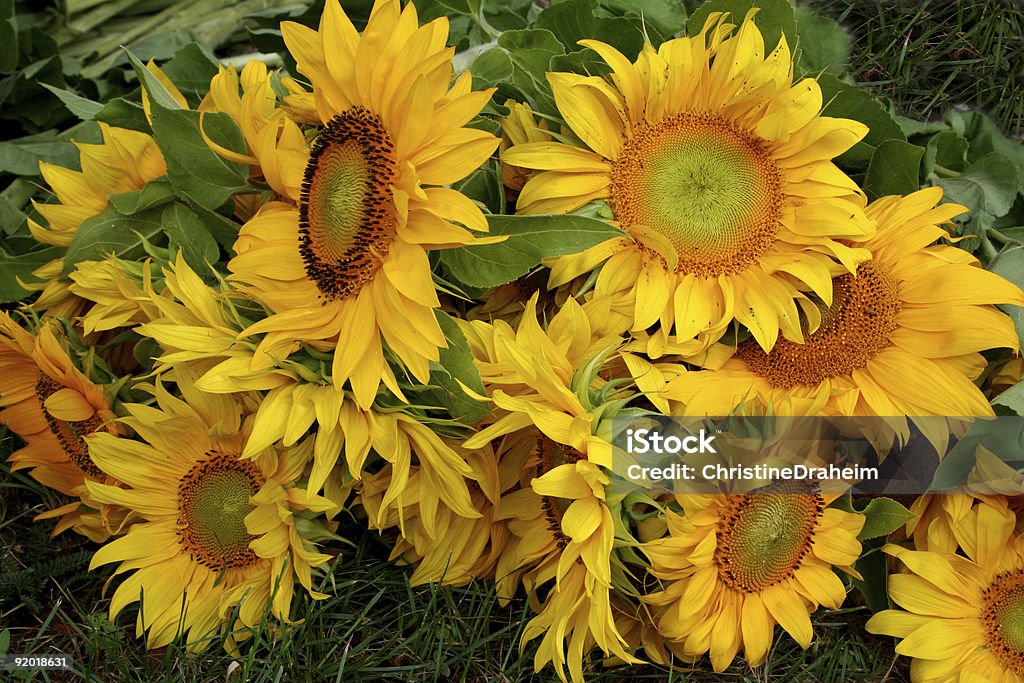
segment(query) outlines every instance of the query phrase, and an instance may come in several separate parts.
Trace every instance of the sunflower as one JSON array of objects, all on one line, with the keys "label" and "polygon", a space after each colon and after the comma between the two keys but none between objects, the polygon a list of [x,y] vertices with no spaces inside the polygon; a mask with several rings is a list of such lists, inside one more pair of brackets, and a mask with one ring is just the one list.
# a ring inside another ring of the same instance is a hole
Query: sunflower
[{"label": "sunflower", "polygon": [[0,409],[0,421],[25,441],[26,445],[8,457],[13,470],[30,468],[30,476],[48,487],[78,500],[40,515],[39,519],[60,517],[54,535],[70,528],[96,541],[102,541],[120,530],[127,518],[118,505],[101,505],[89,495],[84,486],[86,480],[107,481],[107,477],[90,458],[84,437],[96,432],[120,432],[111,422],[114,418],[109,398],[103,388],[95,384],[75,366],[58,337],[52,323],[44,323],[34,336],[20,326],[6,313],[0,312]]},{"label": "sunflower", "polygon": [[[533,111],[529,105],[512,100],[505,100],[504,105],[509,111],[508,115],[499,121],[502,132],[499,154],[517,145],[550,141],[553,137],[548,133],[546,122],[537,120]],[[529,174],[528,170],[502,162],[501,167],[503,184],[505,188],[508,200],[514,207],[514,202],[525,185]]]},{"label": "sunflower", "polygon": [[664,590],[647,596],[646,600],[660,609],[658,628],[665,637],[682,644],[683,654],[695,657],[709,651],[715,672],[723,671],[742,649],[750,666],[761,666],[772,642],[774,625],[779,624],[805,649],[814,637],[809,615],[820,605],[836,610],[845,599],[846,589],[832,567],[856,575],[852,568],[862,549],[857,537],[864,524],[864,516],[828,506],[838,495],[821,495],[810,484],[789,482],[773,484],[758,492],[733,495],[688,495],[676,497],[683,512],[667,511],[668,536],[647,543],[643,548],[651,563],[651,572],[664,582]]},{"label": "sunflower", "polygon": [[615,566],[613,560],[616,522],[605,492],[610,480],[602,467],[611,467],[612,445],[602,436],[616,405],[625,399],[615,387],[597,374],[604,359],[623,341],[617,336],[599,336],[580,304],[570,298],[543,330],[537,321],[537,296],[531,298],[516,330],[500,319],[492,325],[478,321],[461,323],[497,413],[492,421],[463,444],[473,450],[493,441],[499,464],[501,498],[496,505],[494,520],[506,523],[511,535],[495,567],[499,597],[507,601],[522,584],[538,614],[526,625],[522,643],[541,638],[534,662],[538,669],[550,661],[564,681],[566,665],[574,682],[583,680],[582,658],[594,645],[626,662],[638,661],[624,650],[625,641],[617,631],[611,604]]},{"label": "sunflower", "polygon": [[510,536],[507,525],[495,519],[496,506],[501,494],[498,458],[490,443],[471,451],[449,444],[468,464],[472,471],[468,475],[472,506],[479,514],[475,517],[467,517],[446,506],[439,507],[429,529],[423,518],[434,506],[430,489],[434,485],[419,466],[412,468],[400,499],[402,507],[393,506],[387,515],[381,515],[381,503],[391,487],[395,466],[389,463],[377,473],[363,474],[358,499],[367,514],[370,527],[386,533],[389,529],[397,529],[398,536],[390,558],[415,567],[410,579],[411,586],[433,581],[460,587],[475,579],[493,578],[497,564]]},{"label": "sunflower", "polygon": [[[113,127],[100,122],[102,142],[98,144],[75,143],[79,151],[81,172],[40,161],[40,172],[58,200],[54,203],[33,202],[34,207],[47,223],[45,227],[32,219],[28,219],[28,227],[36,240],[45,244],[65,248],[70,246],[82,222],[107,209],[109,196],[142,189],[148,182],[167,173],[164,159],[154,139],[146,133]],[[24,283],[25,288],[41,293],[33,305],[34,310],[60,317],[71,317],[81,312],[84,303],[70,291],[67,283],[59,279],[64,266],[63,258],[58,258],[36,269],[33,274],[39,283]]]},{"label": "sunflower", "polygon": [[937,204],[943,193],[938,187],[921,190],[905,197],[888,196],[871,203],[866,214],[878,224],[878,235],[864,245],[873,257],[858,266],[856,274],[845,274],[833,280],[834,298],[830,306],[821,305],[818,330],[808,334],[803,345],[783,339],[768,354],[754,341],[740,342],[734,357],[715,372],[686,373],[667,385],[664,391],[689,415],[726,415],[747,399],[799,414],[947,416],[991,416],[993,408],[973,382],[987,364],[980,351],[993,348],[1017,348],[1019,342],[1011,319],[996,308],[994,304],[1024,304],[1024,292],[1004,278],[983,269],[967,251],[933,242],[948,235],[941,225],[966,210],[961,205]]},{"label": "sunflower", "polygon": [[[274,359],[287,357],[301,342],[329,344],[333,349],[332,381],[340,389],[348,381],[360,406],[369,408],[381,383],[399,394],[398,383],[386,360],[388,349],[420,383],[429,381],[429,361],[437,361],[446,341],[433,311],[439,305],[426,252],[480,242],[466,229],[487,230],[487,222],[476,204],[448,186],[477,168],[498,146],[499,140],[485,131],[464,127],[487,103],[492,91],[472,92],[470,73],[462,74],[449,89],[452,50],[445,47],[447,24],[442,18],[419,28],[415,7],[410,3],[402,11],[398,0],[377,0],[362,36],[358,34],[336,0],[327,1],[318,31],[289,21],[281,25],[286,44],[313,88],[312,99],[322,127],[301,158],[292,153],[277,156],[285,180],[302,163],[301,189],[298,198],[283,196],[264,205],[241,229],[229,269],[237,286],[273,313],[246,330],[247,335],[263,334],[254,369],[272,366]],[[271,133],[256,141],[258,146],[292,148],[295,142]],[[287,100],[308,106],[309,97],[295,91]]]},{"label": "sunflower", "polygon": [[97,501],[122,505],[142,518],[124,536],[105,545],[95,553],[89,569],[120,561],[115,575],[130,573],[113,594],[110,610],[112,620],[126,606],[139,600],[138,633],[148,632],[148,647],[162,647],[184,632],[189,646],[200,650],[228,623],[228,613],[236,609],[241,626],[258,627],[268,605],[273,616],[287,622],[296,581],[315,598],[326,597],[312,590],[312,568],[330,560],[300,534],[298,520],[332,507],[332,503],[296,485],[310,457],[311,443],[305,442],[290,448],[268,447],[251,459],[241,458],[252,422],[244,418],[252,406],[231,397],[208,395],[195,389],[192,378],[179,368],[174,373],[182,398],[173,397],[159,381],[154,388],[157,407],[126,403],[129,416],[122,420],[142,438],[142,442],[100,433],[88,437],[89,451],[97,467],[125,484],[126,489],[88,481],[89,491]]},{"label": "sunflower", "polygon": [[965,556],[936,550],[912,550],[896,545],[887,545],[882,549],[902,563],[907,571],[889,576],[889,596],[898,608],[879,612],[868,621],[866,628],[871,633],[889,635],[901,639],[896,648],[897,653],[911,658],[911,681],[1016,682],[1024,680],[1024,539],[1015,533],[1016,515],[1003,503],[982,502],[958,519],[952,529]]},{"label": "sunflower", "polygon": [[631,237],[609,240],[579,254],[560,258],[552,269],[550,286],[559,285],[604,263],[596,284],[596,294],[626,297],[632,310],[632,330],[643,330],[659,322],[682,340],[701,335],[715,342],[734,318],[747,327],[764,350],[771,350],[781,330],[786,339],[801,341],[798,307],[807,288],[831,303],[831,278],[843,272],[852,272],[869,254],[835,240],[866,240],[875,230],[864,213],[865,195],[831,160],[865,136],[868,127],[855,121],[820,116],[823,93],[811,77],[793,84],[793,62],[785,37],[768,56],[752,10],[737,29],[714,12],[699,35],[666,41],[656,50],[647,43],[634,64],[611,46],[591,39],[579,43],[597,52],[612,69],[611,80],[567,73],[547,74],[561,116],[585,147],[553,142],[520,144],[503,153],[504,163],[537,170],[517,199],[521,213],[568,213],[593,200],[607,200],[617,224]]}]

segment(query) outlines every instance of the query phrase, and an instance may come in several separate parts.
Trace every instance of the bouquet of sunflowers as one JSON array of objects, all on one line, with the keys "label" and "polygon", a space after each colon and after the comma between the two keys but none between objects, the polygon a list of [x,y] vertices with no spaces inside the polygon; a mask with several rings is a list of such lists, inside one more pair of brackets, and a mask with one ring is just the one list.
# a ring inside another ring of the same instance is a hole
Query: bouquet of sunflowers
[{"label": "bouquet of sunflowers", "polygon": [[868,583],[889,590],[866,629],[895,638],[915,680],[1021,680],[1024,675],[1024,545],[1018,441],[1001,450],[989,442],[957,465],[1001,486],[899,501],[805,488],[767,493],[648,493],[618,489],[613,420],[651,416],[763,415],[903,418],[1024,414],[1021,358],[1024,153],[977,114],[953,112],[944,124],[901,119],[802,49],[791,5],[711,0],[687,17],[675,3],[517,2],[497,14],[472,1],[454,5],[378,0],[363,14],[329,0],[313,22],[281,22],[282,59],[216,66],[211,78],[128,56],[140,87],[136,95],[100,103],[64,90],[60,98],[97,132],[73,165],[39,164],[47,189],[26,212],[32,268],[4,275],[17,290],[0,316],[0,420],[24,442],[7,461],[67,500],[38,517],[97,543],[89,568],[110,582],[110,619],[130,608],[148,647],[242,648],[255,631],[286,631],[300,601],[321,601],[342,515],[387,540],[411,584],[491,582],[501,604],[525,596],[532,612],[521,641],[537,641],[535,666],[579,683],[593,663],[726,668],[738,657],[760,667],[779,627],[805,649],[815,637],[810,615],[857,601]]}]

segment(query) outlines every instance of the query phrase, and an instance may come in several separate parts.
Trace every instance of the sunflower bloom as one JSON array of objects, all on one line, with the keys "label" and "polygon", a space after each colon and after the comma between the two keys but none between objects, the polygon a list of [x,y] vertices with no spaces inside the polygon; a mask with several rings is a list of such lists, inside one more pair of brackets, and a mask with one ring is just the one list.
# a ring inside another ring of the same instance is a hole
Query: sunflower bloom
[{"label": "sunflower bloom", "polygon": [[[491,91],[472,92],[470,73],[462,74],[449,89],[452,50],[445,47],[447,24],[442,18],[419,28],[414,5],[401,9],[398,0],[377,0],[362,36],[358,34],[336,0],[328,0],[318,31],[287,21],[281,30],[299,69],[312,84],[315,109],[323,126],[300,161],[293,153],[278,157],[282,179],[294,176],[285,166],[302,164],[302,183],[297,202],[285,196],[266,204],[240,231],[234,259],[227,265],[237,286],[273,312],[246,330],[247,335],[262,334],[254,370],[292,353],[302,341],[333,346],[332,381],[340,389],[348,381],[360,406],[369,408],[381,383],[400,394],[397,380],[385,360],[386,347],[419,382],[428,382],[430,361],[436,361],[446,341],[433,311],[438,305],[427,250],[461,246],[479,241],[466,228],[484,231],[488,226],[480,209],[464,195],[447,187],[475,170],[498,146],[499,140],[485,131],[463,127],[489,100]],[[309,101],[296,92],[288,99]]]},{"label": "sunflower bloom", "polygon": [[825,496],[804,485],[791,482],[778,490],[734,495],[679,495],[683,513],[667,512],[668,536],[645,544],[644,550],[651,561],[651,572],[663,582],[664,590],[647,596],[646,600],[660,608],[659,631],[667,638],[682,644],[683,655],[694,657],[709,652],[715,672],[724,671],[741,649],[750,666],[761,666],[771,644],[776,623],[806,649],[814,636],[809,615],[820,605],[837,610],[845,599],[846,589],[832,567],[854,574],[852,566],[862,551],[858,539],[865,517],[826,506],[838,496]]},{"label": "sunflower bloom", "polygon": [[833,280],[834,300],[817,314],[821,324],[800,344],[783,339],[768,354],[753,340],[740,343],[733,358],[715,372],[686,373],[667,385],[665,394],[680,402],[679,408],[688,415],[726,415],[747,399],[803,414],[823,413],[836,415],[991,416],[992,406],[973,382],[986,365],[980,351],[993,348],[1017,348],[1019,343],[1011,318],[997,309],[995,304],[1024,304],[1024,292],[1004,278],[980,268],[972,254],[950,245],[932,244],[949,234],[940,226],[966,210],[957,204],[936,204],[942,197],[942,188],[928,188],[904,197],[884,197],[869,205],[867,215],[878,223],[878,236],[864,244],[873,258],[859,265],[856,275],[846,274]]},{"label": "sunflower bloom", "polygon": [[86,480],[107,481],[107,477],[91,460],[84,438],[93,433],[118,430],[111,422],[114,417],[107,394],[75,366],[50,324],[44,324],[35,337],[21,327],[6,313],[0,311],[0,409],[0,420],[27,443],[8,458],[13,470],[30,469],[31,477],[52,489],[79,500],[43,514],[40,519],[60,517],[55,534],[70,528],[96,541],[102,541],[118,530],[125,521],[125,514],[118,505],[99,505],[84,488]]},{"label": "sunflower bloom", "polygon": [[748,328],[761,347],[770,351],[781,332],[786,339],[801,341],[799,307],[807,304],[801,290],[810,290],[831,303],[833,276],[852,271],[868,254],[836,240],[864,241],[875,231],[864,213],[865,195],[831,160],[864,137],[868,127],[855,121],[820,116],[822,93],[814,78],[793,83],[793,60],[785,38],[768,56],[751,11],[736,30],[721,13],[713,13],[699,36],[666,41],[657,50],[646,44],[634,64],[609,45],[591,39],[579,43],[596,51],[612,69],[611,80],[565,73],[547,74],[558,107],[568,126],[586,147],[550,142],[516,145],[501,157],[506,164],[538,170],[519,195],[518,210],[524,213],[568,213],[598,198],[609,203],[616,223],[631,236],[607,241],[579,254],[560,258],[553,266],[550,285],[557,286],[604,263],[594,291],[599,295],[625,297],[632,310],[632,330],[643,330],[659,322],[682,340],[701,335],[710,343],[721,337],[734,318]]},{"label": "sunflower bloom", "polygon": [[901,562],[908,571],[889,575],[889,596],[898,608],[879,612],[868,621],[866,628],[871,633],[890,635],[900,639],[896,647],[897,653],[911,658],[911,681],[944,681],[1017,683],[1024,679],[1024,539],[1015,533],[1016,515],[1004,504],[983,502],[966,513],[951,527],[965,556],[936,550],[910,550],[901,546],[888,545],[883,550]]},{"label": "sunflower bloom", "polygon": [[[103,142],[96,144],[76,143],[80,156],[81,172],[40,161],[40,172],[58,200],[54,203],[33,202],[33,206],[46,221],[46,227],[29,218],[28,226],[35,239],[44,244],[66,248],[70,246],[82,222],[107,209],[109,195],[141,190],[149,181],[167,174],[165,161],[154,139],[148,134],[99,123]],[[32,274],[42,282],[24,284],[29,290],[42,292],[32,306],[35,310],[62,317],[72,317],[81,311],[83,302],[70,291],[67,283],[60,280],[63,257],[43,265]]]},{"label": "sunflower bloom", "polygon": [[605,492],[610,479],[601,467],[611,467],[612,444],[600,436],[602,412],[608,409],[607,384],[587,371],[622,342],[617,335],[604,337],[596,333],[582,307],[570,298],[544,329],[538,325],[536,296],[529,301],[517,330],[500,320],[491,325],[478,321],[462,325],[498,414],[492,422],[465,442],[465,448],[479,448],[497,439],[501,495],[493,519],[506,524],[511,535],[495,566],[499,597],[507,601],[522,584],[538,614],[527,624],[522,642],[540,638],[535,664],[538,670],[550,661],[564,681],[566,666],[574,682],[583,680],[583,657],[595,646],[625,662],[639,661],[626,652],[624,638],[617,632],[612,607],[615,520]]},{"label": "sunflower bloom", "polygon": [[89,568],[120,562],[115,574],[131,573],[120,584],[112,597],[110,612],[112,620],[127,605],[140,601],[137,632],[148,632],[148,647],[163,647],[183,633],[190,647],[201,650],[227,624],[227,615],[237,607],[240,622],[247,627],[258,626],[268,605],[273,616],[287,622],[296,581],[314,597],[326,597],[312,590],[312,569],[330,559],[302,537],[296,526],[296,516],[330,509],[333,503],[296,486],[311,455],[308,442],[292,448],[267,447],[254,459],[241,459],[250,424],[243,421],[246,406],[232,398],[205,394],[195,389],[187,373],[175,371],[183,399],[172,397],[159,382],[155,390],[158,407],[125,404],[130,417],[122,418],[144,441],[99,434],[88,438],[90,454],[98,467],[125,484],[127,489],[89,482],[89,492],[99,501],[121,505],[142,517],[125,536],[110,542],[95,553]]}]

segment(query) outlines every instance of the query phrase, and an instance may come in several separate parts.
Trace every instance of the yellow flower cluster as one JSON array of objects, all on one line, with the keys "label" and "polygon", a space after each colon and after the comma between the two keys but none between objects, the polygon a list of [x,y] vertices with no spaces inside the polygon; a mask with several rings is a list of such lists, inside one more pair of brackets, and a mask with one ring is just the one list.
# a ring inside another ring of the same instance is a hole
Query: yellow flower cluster
[{"label": "yellow flower cluster", "polygon": [[[219,211],[240,226],[222,262],[205,268],[155,247],[146,261],[78,261],[65,282],[61,258],[37,271],[39,295],[15,315],[0,314],[0,419],[27,443],[8,460],[71,501],[42,515],[99,543],[91,568],[116,565],[110,617],[139,601],[138,630],[154,648],[180,637],[197,651],[218,637],[233,650],[269,615],[286,627],[297,591],[323,600],[342,510],[393,543],[392,559],[410,566],[410,583],[492,581],[501,603],[525,597],[534,613],[521,636],[537,663],[579,683],[595,652],[620,664],[709,661],[720,672],[741,655],[754,667],[764,664],[778,625],[805,649],[814,638],[811,614],[845,604],[867,517],[842,496],[811,485],[739,494],[632,495],[616,485],[613,419],[639,415],[723,416],[737,414],[850,417],[992,416],[991,404],[978,385],[990,349],[1020,349],[1013,323],[997,304],[1024,305],[1024,293],[950,242],[949,223],[966,208],[942,201],[940,187],[873,201],[834,161],[869,132],[864,123],[821,115],[824,95],[815,78],[794,79],[794,59],[785,36],[770,53],[753,18],[711,13],[701,32],[643,47],[635,61],[596,39],[580,41],[607,64],[608,76],[547,73],[556,113],[511,100],[488,110],[494,90],[474,90],[471,73],[453,74],[447,19],[420,24],[415,4],[378,0],[360,33],[336,0],[327,0],[318,29],[286,21],[280,29],[299,72],[289,76],[252,61],[240,72],[222,66],[195,111],[235,122],[245,149],[231,149],[202,134],[220,159],[245,167],[251,192],[238,194]],[[1021,680],[1024,675],[1024,557],[1019,500],[995,490],[984,496],[921,497],[912,508],[916,518],[883,549],[901,566],[888,580],[894,609],[875,614],[866,628],[902,639],[895,651],[913,658],[913,680]],[[500,245],[508,234],[488,235],[491,218],[458,184],[490,162],[499,172],[510,214],[565,215],[595,204],[619,234],[582,251],[548,258],[525,277],[484,291],[450,281],[442,255]],[[83,221],[107,209],[110,196],[139,189],[169,172],[163,153],[150,134],[103,126],[101,145],[81,145],[81,171],[43,165],[55,201],[38,204],[37,240],[66,248]],[[154,81],[180,106],[190,103],[153,64]],[[1022,374],[1016,359],[989,380],[1011,386]],[[454,390],[473,409],[459,415],[439,395]]]}]

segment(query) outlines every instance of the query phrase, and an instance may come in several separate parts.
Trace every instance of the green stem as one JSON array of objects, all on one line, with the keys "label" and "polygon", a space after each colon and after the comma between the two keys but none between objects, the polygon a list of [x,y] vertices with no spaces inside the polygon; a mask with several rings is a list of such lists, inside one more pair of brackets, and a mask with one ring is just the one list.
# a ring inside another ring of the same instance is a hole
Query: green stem
[{"label": "green stem", "polygon": [[1013,245],[1024,246],[1024,242],[1020,240],[1009,237],[1000,231],[994,228],[988,228],[985,233],[986,237],[994,238],[1005,245]]},{"label": "green stem", "polygon": [[988,239],[982,238],[981,243],[981,249],[985,257],[986,262],[990,263],[997,257],[998,253],[995,247]]},{"label": "green stem", "polygon": [[951,178],[958,177],[961,175],[960,173],[947,168],[937,164],[935,164],[933,168],[934,172],[941,178]]}]

